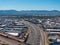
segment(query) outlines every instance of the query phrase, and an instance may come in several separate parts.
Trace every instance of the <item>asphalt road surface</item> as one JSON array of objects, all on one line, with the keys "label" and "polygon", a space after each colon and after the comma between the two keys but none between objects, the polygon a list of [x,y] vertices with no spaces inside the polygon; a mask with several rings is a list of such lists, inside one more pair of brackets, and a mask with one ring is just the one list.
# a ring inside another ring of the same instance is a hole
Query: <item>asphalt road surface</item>
[{"label": "asphalt road surface", "polygon": [[[27,41],[27,43],[31,44],[31,45],[44,45],[43,41],[44,42],[44,40],[43,40],[43,35],[42,35],[43,32],[42,33],[40,27],[27,21],[23,21],[25,23],[25,25],[27,25],[29,29],[28,33],[29,32],[29,37]],[[40,41],[42,41],[40,42]],[[41,44],[40,44],[41,43]]]}]

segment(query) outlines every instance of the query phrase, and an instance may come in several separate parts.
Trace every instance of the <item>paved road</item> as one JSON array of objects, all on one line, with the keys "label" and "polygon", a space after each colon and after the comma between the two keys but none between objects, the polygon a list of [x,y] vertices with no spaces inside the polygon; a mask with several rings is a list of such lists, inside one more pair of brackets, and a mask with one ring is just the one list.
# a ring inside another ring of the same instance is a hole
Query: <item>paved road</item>
[{"label": "paved road", "polygon": [[43,29],[41,24],[37,25],[37,28],[40,29],[41,38],[40,42],[43,44],[40,45],[49,45],[47,41],[48,39],[47,40],[47,35],[45,31],[42,31],[45,29]]},{"label": "paved road", "polygon": [[41,24],[40,24],[38,25],[37,26],[38,30],[40,30],[41,37],[40,40],[41,45],[45,45],[45,33],[44,32]]},{"label": "paved road", "polygon": [[28,30],[29,34],[29,37],[27,41],[27,43],[31,44],[32,45],[40,45],[40,36],[41,38],[40,32],[40,28],[37,28],[37,25],[31,23],[26,21],[23,22],[29,27],[29,32]]}]

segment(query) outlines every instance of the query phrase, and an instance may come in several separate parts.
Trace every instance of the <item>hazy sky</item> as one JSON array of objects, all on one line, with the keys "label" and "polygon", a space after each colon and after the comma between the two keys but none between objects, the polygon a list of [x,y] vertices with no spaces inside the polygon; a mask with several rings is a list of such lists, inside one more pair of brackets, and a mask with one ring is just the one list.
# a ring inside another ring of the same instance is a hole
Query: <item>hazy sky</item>
[{"label": "hazy sky", "polygon": [[60,0],[0,0],[0,10],[8,10],[12,9],[19,10],[60,10]]}]

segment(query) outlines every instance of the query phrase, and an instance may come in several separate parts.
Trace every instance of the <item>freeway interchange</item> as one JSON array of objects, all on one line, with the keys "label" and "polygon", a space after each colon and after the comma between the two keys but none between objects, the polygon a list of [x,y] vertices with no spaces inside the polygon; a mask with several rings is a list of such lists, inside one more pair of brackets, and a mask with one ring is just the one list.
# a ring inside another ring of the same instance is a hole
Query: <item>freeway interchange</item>
[{"label": "freeway interchange", "polygon": [[23,19],[22,23],[23,23],[30,29],[28,31],[29,35],[28,39],[26,43],[29,43],[31,45],[45,45],[46,43],[46,38],[44,34],[43,29],[41,26],[41,24],[34,24],[27,21],[24,21]]}]

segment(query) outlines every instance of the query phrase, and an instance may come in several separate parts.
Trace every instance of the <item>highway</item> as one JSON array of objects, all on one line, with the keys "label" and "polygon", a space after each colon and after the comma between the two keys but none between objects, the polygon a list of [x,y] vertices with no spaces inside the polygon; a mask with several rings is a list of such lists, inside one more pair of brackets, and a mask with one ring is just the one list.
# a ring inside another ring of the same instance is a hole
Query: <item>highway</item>
[{"label": "highway", "polygon": [[45,45],[44,36],[44,35],[39,26],[31,23],[27,21],[23,21],[25,25],[27,25],[29,29],[28,33],[29,31],[29,37],[27,41],[27,43],[31,44],[32,45]]},{"label": "highway", "polygon": [[47,40],[47,35],[45,31],[42,31],[45,29],[43,29],[41,24],[37,25],[37,28],[40,30],[41,38],[40,42],[43,44],[40,45],[49,45],[47,41],[48,39]]},{"label": "highway", "polygon": [[30,24],[30,29],[29,27],[30,31],[29,30],[30,34],[30,38],[29,36],[27,43],[30,43],[32,45],[40,45],[40,32],[36,27],[34,24]]}]

